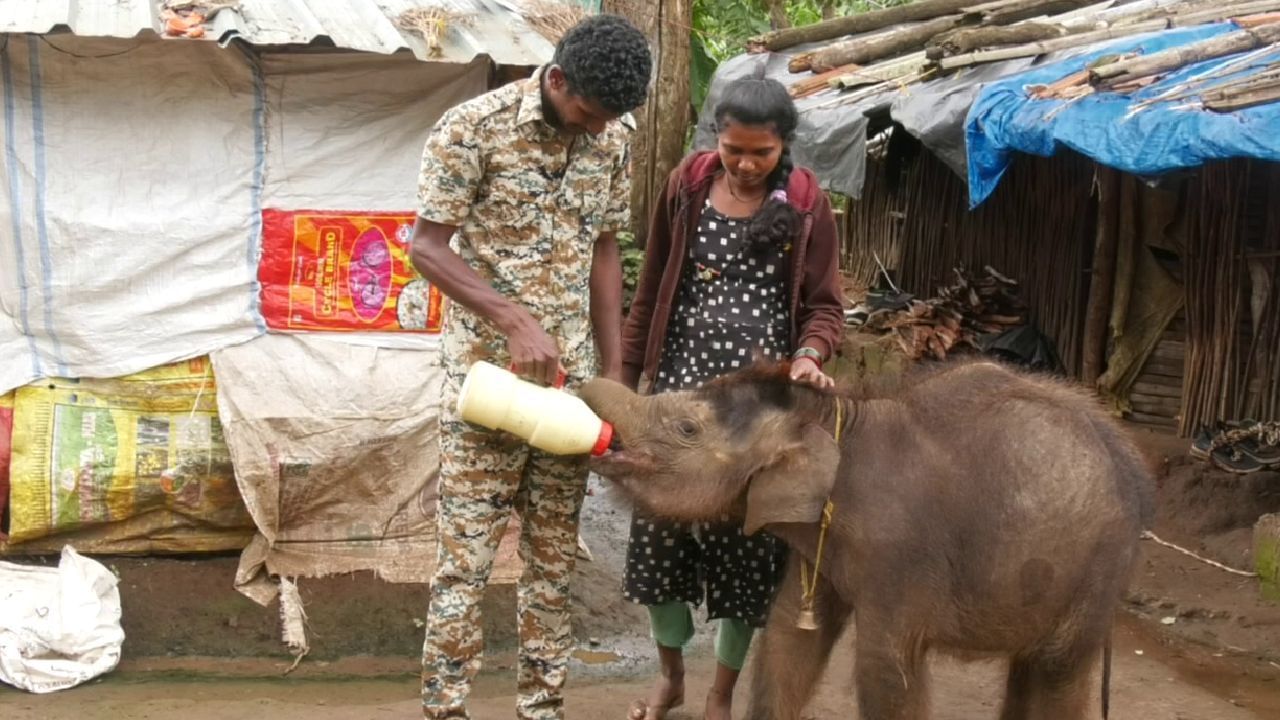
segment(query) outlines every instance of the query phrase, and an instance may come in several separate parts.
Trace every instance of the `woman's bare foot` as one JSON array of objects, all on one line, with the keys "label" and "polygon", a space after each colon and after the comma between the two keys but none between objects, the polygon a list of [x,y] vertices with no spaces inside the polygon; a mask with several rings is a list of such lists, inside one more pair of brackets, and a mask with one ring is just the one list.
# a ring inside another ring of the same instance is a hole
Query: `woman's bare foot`
[{"label": "woman's bare foot", "polygon": [[731,692],[727,694],[712,687],[708,692],[706,700],[706,704],[704,712],[704,720],[731,720],[731,707],[732,697]]},{"label": "woman's bare foot", "polygon": [[733,694],[739,674],[738,671],[718,662],[712,687],[708,689],[704,714],[704,720],[731,720],[731,707]]},{"label": "woman's bare foot", "polygon": [[683,670],[660,674],[646,700],[637,700],[633,702],[628,714],[628,720],[663,720],[669,711],[682,705],[684,700],[684,693]]}]

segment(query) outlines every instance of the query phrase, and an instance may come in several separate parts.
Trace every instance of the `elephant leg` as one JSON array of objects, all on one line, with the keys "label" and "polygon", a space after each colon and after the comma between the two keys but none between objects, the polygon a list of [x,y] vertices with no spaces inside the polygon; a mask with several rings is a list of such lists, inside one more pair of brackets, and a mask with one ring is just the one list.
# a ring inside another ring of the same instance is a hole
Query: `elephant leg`
[{"label": "elephant leg", "polygon": [[1096,648],[1090,652],[1054,657],[1035,656],[1011,659],[1006,687],[1006,696],[1000,720],[1077,720],[1094,716],[1096,709],[1091,692],[1093,661],[1098,652]]},{"label": "elephant leg", "polygon": [[1035,683],[1035,667],[1033,662],[1018,658],[1010,658],[1006,684],[1006,690],[1000,720],[1030,720],[1035,703],[1034,693]]},{"label": "elephant leg", "polygon": [[866,720],[925,720],[928,714],[930,697],[926,647],[921,642],[911,639],[909,634],[887,631],[893,625],[866,619],[859,615],[855,673],[860,717]]},{"label": "elephant leg", "polygon": [[797,563],[789,561],[786,577],[777,594],[753,659],[751,696],[746,719],[751,720],[798,720],[824,670],[831,651],[850,617],[851,607],[839,599],[829,583],[822,579],[818,582],[814,608],[819,627],[815,630],[806,630],[795,627],[800,608],[800,577]]}]

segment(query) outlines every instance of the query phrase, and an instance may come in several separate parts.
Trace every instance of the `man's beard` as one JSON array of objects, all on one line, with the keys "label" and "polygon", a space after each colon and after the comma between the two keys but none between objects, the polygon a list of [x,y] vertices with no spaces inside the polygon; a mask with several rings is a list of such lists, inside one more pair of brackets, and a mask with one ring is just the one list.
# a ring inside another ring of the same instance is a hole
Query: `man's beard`
[{"label": "man's beard", "polygon": [[554,129],[559,130],[564,130],[563,121],[549,97],[545,86],[546,80],[544,77],[540,86],[540,93],[542,108],[544,122]]}]

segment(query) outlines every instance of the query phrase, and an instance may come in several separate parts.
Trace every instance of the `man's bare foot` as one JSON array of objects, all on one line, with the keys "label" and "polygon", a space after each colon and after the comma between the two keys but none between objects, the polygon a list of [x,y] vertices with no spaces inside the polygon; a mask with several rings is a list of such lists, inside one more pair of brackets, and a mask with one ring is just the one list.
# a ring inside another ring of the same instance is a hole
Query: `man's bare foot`
[{"label": "man's bare foot", "polygon": [[704,720],[731,720],[731,704],[732,700],[731,693],[725,693],[714,688],[708,690],[704,715]]},{"label": "man's bare foot", "polygon": [[663,720],[669,711],[682,705],[684,700],[684,693],[683,672],[666,675],[659,675],[646,700],[637,700],[633,702],[628,714],[628,720]]}]

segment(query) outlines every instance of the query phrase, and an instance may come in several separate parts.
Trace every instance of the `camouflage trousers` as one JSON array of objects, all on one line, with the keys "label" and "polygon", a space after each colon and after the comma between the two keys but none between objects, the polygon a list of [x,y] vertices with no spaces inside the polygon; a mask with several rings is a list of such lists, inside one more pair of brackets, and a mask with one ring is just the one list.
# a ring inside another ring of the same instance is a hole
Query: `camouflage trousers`
[{"label": "camouflage trousers", "polygon": [[504,433],[490,432],[461,421],[454,413],[457,386],[446,381],[441,417],[437,568],[432,583],[423,654],[423,716],[431,720],[469,719],[465,704],[473,680],[480,670],[483,648],[480,603],[492,569],[496,552],[513,510],[520,513],[522,528],[518,551],[524,567],[517,586],[519,649],[516,717],[522,720],[561,720],[564,716],[562,696],[572,644],[569,611],[569,584],[576,557],[579,520],[588,474],[584,459],[547,455]]}]

